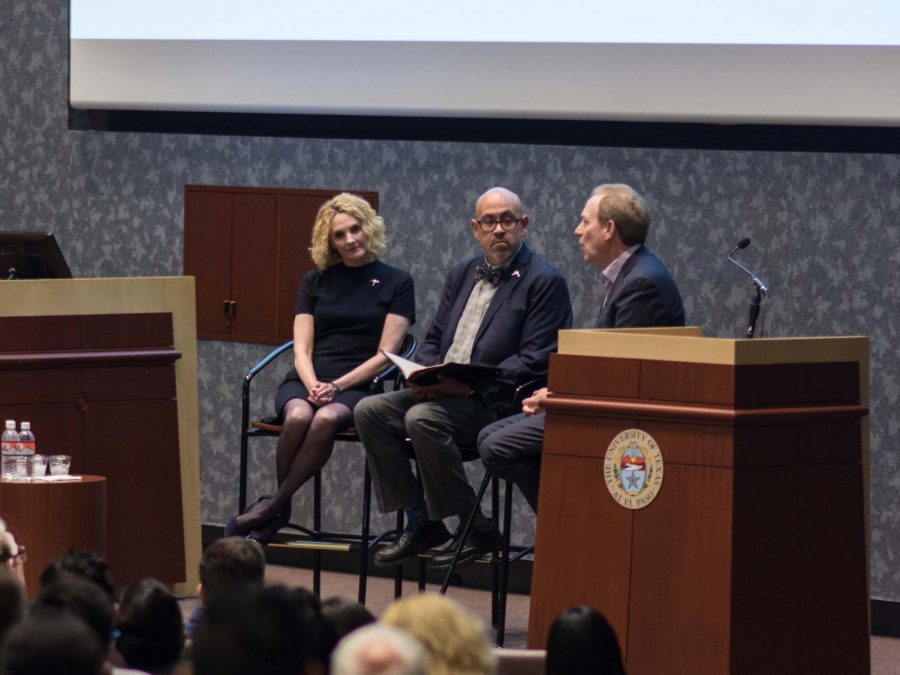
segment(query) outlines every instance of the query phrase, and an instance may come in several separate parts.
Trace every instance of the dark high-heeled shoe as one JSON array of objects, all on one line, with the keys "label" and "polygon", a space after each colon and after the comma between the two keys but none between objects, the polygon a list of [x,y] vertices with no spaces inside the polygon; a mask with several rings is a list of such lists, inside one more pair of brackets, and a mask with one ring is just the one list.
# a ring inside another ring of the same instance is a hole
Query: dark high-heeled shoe
[{"label": "dark high-heeled shoe", "polygon": [[262,496],[254,502],[241,514],[230,519],[225,526],[225,536],[245,536],[253,529],[260,526],[273,519],[275,515],[268,506],[272,496]]},{"label": "dark high-heeled shoe", "polygon": [[247,537],[263,545],[269,544],[283,527],[289,524],[291,515],[290,509],[285,510],[267,523],[251,530]]}]

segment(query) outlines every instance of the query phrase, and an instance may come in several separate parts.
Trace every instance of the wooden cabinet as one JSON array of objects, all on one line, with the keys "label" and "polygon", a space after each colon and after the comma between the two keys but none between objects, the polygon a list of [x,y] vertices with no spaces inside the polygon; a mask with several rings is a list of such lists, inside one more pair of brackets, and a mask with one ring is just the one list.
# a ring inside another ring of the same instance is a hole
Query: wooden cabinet
[{"label": "wooden cabinet", "polygon": [[[322,203],[343,190],[306,190],[279,188],[254,188],[187,185],[185,189],[184,258],[184,274],[196,277],[198,337],[202,339],[234,340],[252,342],[277,343],[291,339],[296,294],[301,278],[314,267],[308,251],[315,216]],[[350,190],[366,199],[378,209],[378,193],[369,191]]]}]

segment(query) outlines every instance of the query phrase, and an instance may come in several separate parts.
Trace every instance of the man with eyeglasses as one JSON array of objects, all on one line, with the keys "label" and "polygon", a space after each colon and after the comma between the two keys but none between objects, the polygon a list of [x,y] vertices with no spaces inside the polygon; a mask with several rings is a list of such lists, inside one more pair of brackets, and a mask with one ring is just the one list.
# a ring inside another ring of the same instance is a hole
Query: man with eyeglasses
[{"label": "man with eyeglasses", "polygon": [[[597,269],[606,293],[594,328],[681,326],[685,324],[684,310],[677,286],[663,263],[644,246],[651,217],[643,199],[632,187],[622,184],[603,184],[594,189],[582,212],[579,223],[574,232],[585,261]],[[478,448],[486,469],[497,477],[509,479],[516,484],[533,510],[537,512],[538,488],[544,427],[542,403],[549,393],[543,387],[523,402],[523,413],[500,420],[484,428],[479,435]],[[467,556],[462,562],[473,560]]]},{"label": "man with eyeglasses", "polygon": [[[441,519],[469,514],[475,504],[475,494],[466,477],[460,447],[474,447],[479,430],[509,411],[504,409],[517,385],[546,376],[549,354],[557,348],[557,330],[571,326],[572,314],[567,284],[558,272],[524,245],[529,221],[518,196],[506,188],[494,187],[478,198],[470,228],[483,253],[459,263],[449,271],[436,317],[415,356],[419,364],[432,365],[448,362],[480,363],[499,367],[499,380],[472,387],[448,376],[432,386],[409,388],[364,399],[355,410],[355,425],[365,446],[376,495],[382,512],[405,509],[409,524],[397,540],[376,552],[375,563],[382,566],[396,565],[451,538]],[[493,549],[500,538],[496,527],[478,510],[467,545],[482,553]],[[408,437],[417,462],[421,486],[409,464]]]}]

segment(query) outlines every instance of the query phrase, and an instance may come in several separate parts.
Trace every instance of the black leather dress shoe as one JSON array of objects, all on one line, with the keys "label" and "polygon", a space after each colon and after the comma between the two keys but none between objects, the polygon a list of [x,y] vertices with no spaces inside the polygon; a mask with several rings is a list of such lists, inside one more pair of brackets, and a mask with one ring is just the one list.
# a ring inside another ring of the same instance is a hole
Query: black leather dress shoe
[{"label": "black leather dress shoe", "polygon": [[[503,538],[497,528],[493,526],[489,528],[471,528],[465,540],[457,563],[457,567],[472,563],[483,555],[499,549]],[[447,547],[434,555],[429,562],[430,566],[438,568],[450,567],[459,544],[458,538]]]},{"label": "black leather dress shoe", "polygon": [[447,541],[451,535],[441,521],[429,521],[421,526],[409,524],[396,541],[382,548],[374,554],[374,563],[379,566],[392,566],[400,564],[433,547],[439,546]]}]

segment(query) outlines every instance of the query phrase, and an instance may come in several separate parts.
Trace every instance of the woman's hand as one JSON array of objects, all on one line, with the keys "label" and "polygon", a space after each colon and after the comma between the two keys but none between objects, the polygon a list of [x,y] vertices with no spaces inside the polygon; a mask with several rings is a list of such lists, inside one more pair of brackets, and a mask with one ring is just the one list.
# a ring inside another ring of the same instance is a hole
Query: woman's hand
[{"label": "woman's hand", "polygon": [[308,401],[316,406],[321,407],[332,402],[336,394],[336,390],[332,384],[316,381],[309,393]]}]

